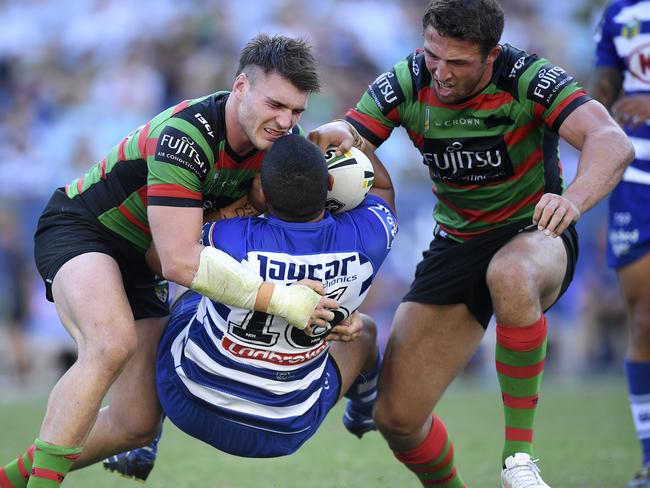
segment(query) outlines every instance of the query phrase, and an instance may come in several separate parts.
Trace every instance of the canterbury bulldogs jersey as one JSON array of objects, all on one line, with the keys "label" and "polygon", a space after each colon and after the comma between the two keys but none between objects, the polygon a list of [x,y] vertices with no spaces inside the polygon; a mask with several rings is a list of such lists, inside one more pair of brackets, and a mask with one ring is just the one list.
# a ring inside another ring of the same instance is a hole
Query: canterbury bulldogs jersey
[{"label": "canterbury bulldogs jersey", "polygon": [[[171,347],[176,375],[190,396],[234,421],[258,428],[287,433],[299,432],[310,427],[309,409],[318,408],[316,402],[323,388],[328,388],[325,372],[328,345],[324,340],[328,331],[322,328],[310,336],[290,325],[281,317],[230,307],[203,297],[191,321],[173,341]],[[375,196],[369,196],[356,209],[336,215],[327,214],[322,221],[307,223],[286,222],[273,217],[237,218],[206,224],[203,231],[203,243],[220,249],[260,274],[264,280],[283,286],[307,278],[323,282],[328,295],[338,300],[340,304],[334,323],[340,322],[358,308],[366,295],[373,279],[391,247],[397,228],[395,216],[384,201]]]},{"label": "canterbury bulldogs jersey", "polygon": [[[624,74],[623,89],[626,95],[650,94],[650,1],[623,0],[611,2],[604,12],[596,37],[597,44],[595,66],[600,67],[615,67]],[[650,126],[647,121],[635,128],[629,126],[623,127],[635,148],[636,158],[626,170],[622,180],[650,185]]]}]

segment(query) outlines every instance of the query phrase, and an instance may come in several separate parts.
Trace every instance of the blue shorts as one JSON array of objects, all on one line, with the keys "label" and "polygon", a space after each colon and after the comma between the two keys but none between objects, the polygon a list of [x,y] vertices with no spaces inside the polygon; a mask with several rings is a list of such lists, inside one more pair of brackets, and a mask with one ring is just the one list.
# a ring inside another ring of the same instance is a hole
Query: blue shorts
[{"label": "blue shorts", "polygon": [[630,264],[650,252],[650,185],[621,181],[609,197],[609,222],[607,256],[607,264],[613,268],[620,268]]},{"label": "blue shorts", "polygon": [[171,343],[188,323],[195,311],[200,296],[193,293],[182,297],[173,308],[171,318],[160,342],[157,361],[157,390],[164,413],[179,429],[192,436],[203,441],[224,452],[238,456],[257,458],[282,456],[292,454],[314,434],[338,399],[341,382],[339,370],[331,356],[327,358],[326,371],[329,387],[323,390],[319,398],[312,408],[304,414],[310,417],[309,428],[301,431],[288,433],[275,430],[270,426],[261,427],[246,424],[244,418],[234,420],[231,412],[225,413],[217,407],[191,397],[185,386],[174,371],[174,362],[171,352]]}]

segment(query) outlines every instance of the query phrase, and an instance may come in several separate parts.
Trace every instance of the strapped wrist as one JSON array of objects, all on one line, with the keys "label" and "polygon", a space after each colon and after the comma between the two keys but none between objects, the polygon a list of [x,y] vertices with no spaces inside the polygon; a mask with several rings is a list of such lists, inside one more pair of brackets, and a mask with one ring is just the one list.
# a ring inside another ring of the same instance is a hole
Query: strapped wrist
[{"label": "strapped wrist", "polygon": [[199,266],[189,287],[213,300],[226,304],[246,309],[253,311],[258,290],[263,280],[258,274],[222,251],[212,247],[205,247],[201,252],[199,260]]},{"label": "strapped wrist", "polygon": [[322,297],[317,292],[306,286],[297,284],[289,286],[284,286],[276,284],[272,293],[267,312],[274,315],[282,316],[293,326],[301,330],[306,328],[316,307]]}]

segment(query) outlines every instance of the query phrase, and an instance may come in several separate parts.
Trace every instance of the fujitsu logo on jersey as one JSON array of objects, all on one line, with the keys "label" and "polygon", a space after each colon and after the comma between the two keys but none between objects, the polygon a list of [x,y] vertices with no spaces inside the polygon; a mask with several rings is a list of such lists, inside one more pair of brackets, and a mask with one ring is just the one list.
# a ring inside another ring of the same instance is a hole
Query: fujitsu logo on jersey
[{"label": "fujitsu logo on jersey", "polygon": [[205,119],[201,113],[197,113],[193,116],[201,123],[202,123],[206,130],[209,136],[210,135],[214,139],[214,135],[211,127],[207,120]]},{"label": "fujitsu logo on jersey", "polygon": [[513,165],[508,153],[506,144],[501,136],[466,139],[442,140],[425,139],[425,145],[423,155],[425,162],[429,167],[432,179],[452,182],[462,185],[481,184],[505,179],[514,174]]},{"label": "fujitsu logo on jersey", "polygon": [[567,74],[565,70],[558,66],[546,64],[538,71],[536,79],[532,82],[536,84],[530,86],[528,94],[530,99],[542,104],[546,107],[550,107],[561,90],[565,85],[571,82],[573,78]]},{"label": "fujitsu logo on jersey", "polygon": [[377,106],[383,114],[387,114],[403,100],[403,95],[394,71],[390,71],[384,73],[375,79],[375,80],[369,87],[367,92],[372,98]]},{"label": "fujitsu logo on jersey", "polygon": [[201,169],[204,169],[205,164],[201,159],[199,153],[194,146],[194,141],[185,136],[179,138],[169,134],[164,134],[161,139],[160,143],[162,147],[170,149],[174,154],[167,153],[166,156],[171,159],[177,159],[180,163],[183,160],[177,157],[180,155],[191,158]]}]

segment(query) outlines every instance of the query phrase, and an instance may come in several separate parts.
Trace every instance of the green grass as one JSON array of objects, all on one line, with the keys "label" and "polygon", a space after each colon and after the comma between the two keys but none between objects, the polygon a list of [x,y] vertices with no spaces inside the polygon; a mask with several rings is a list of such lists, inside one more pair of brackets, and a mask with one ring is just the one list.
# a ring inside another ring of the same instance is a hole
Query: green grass
[{"label": "green grass", "polygon": [[[374,487],[419,487],[415,477],[400,466],[377,433],[372,433],[359,440],[347,433],[340,422],[343,404],[339,404],[313,438],[295,455],[284,458],[258,460],[242,459],[224,454],[184,434],[167,421],[156,466],[145,486],[153,487],[287,488]],[[623,379],[610,377],[571,382],[560,382],[551,378],[546,380],[539,407],[536,435],[536,448],[545,481],[555,488],[622,488],[638,467],[640,456],[631,421]],[[499,486],[499,466],[503,427],[499,394],[495,385],[482,386],[479,382],[465,380],[451,387],[436,412],[445,422],[455,444],[457,466],[468,486],[476,488],[493,488]],[[43,399],[27,403],[0,405],[0,460],[10,460],[35,437],[45,403]],[[138,483],[106,472],[98,465],[69,474],[64,485],[69,488],[140,487]]]}]

